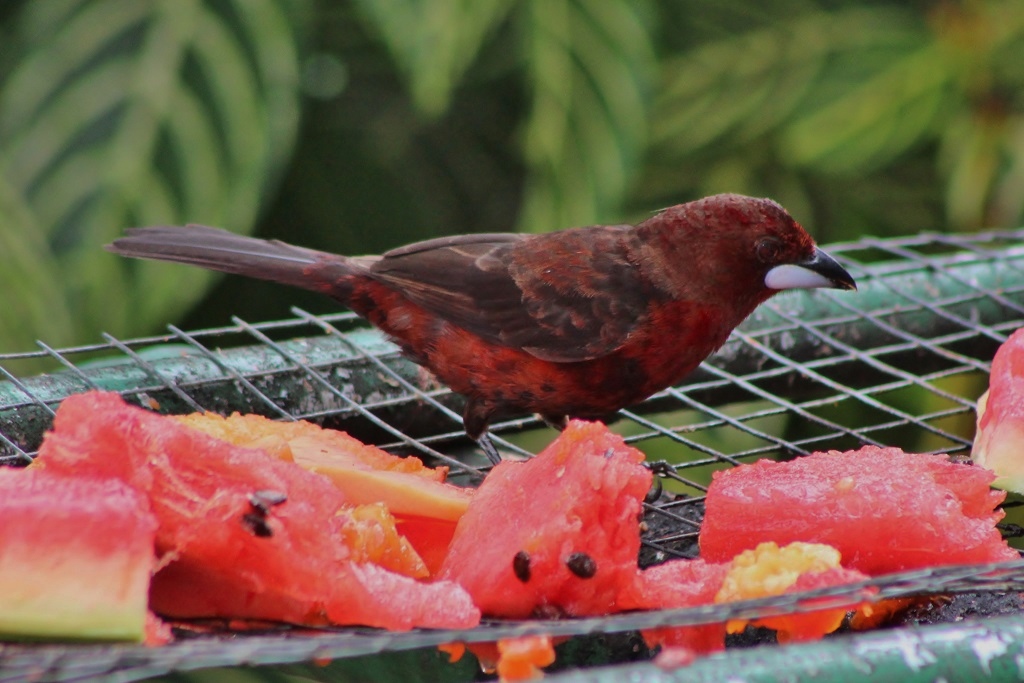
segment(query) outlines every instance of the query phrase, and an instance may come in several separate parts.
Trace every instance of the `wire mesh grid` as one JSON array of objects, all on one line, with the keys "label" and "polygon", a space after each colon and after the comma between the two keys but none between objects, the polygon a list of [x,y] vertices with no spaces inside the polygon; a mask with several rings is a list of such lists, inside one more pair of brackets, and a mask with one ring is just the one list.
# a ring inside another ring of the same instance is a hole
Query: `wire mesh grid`
[{"label": "wire mesh grid", "polygon": [[[828,248],[858,280],[859,292],[784,293],[762,306],[702,368],[685,381],[626,411],[611,426],[646,453],[665,491],[647,506],[642,565],[677,556],[694,556],[704,493],[713,471],[762,458],[790,458],[818,450],[856,448],[863,444],[891,445],[914,451],[969,455],[973,433],[975,400],[985,388],[991,357],[1010,332],[1024,324],[1024,231],[960,236],[929,234],[890,240],[865,239]],[[88,389],[114,390],[140,405],[165,412],[252,412],[283,420],[310,419],[390,450],[451,467],[451,481],[474,486],[486,471],[484,456],[462,433],[460,399],[398,353],[397,348],[350,313],[317,316],[295,308],[292,319],[258,324],[234,318],[228,327],[187,332],[171,325],[164,336],[125,340],[106,335],[99,344],[57,350],[40,341],[38,350],[0,355],[0,465],[30,463],[61,399]],[[103,673],[124,681],[201,666],[280,662],[394,652],[454,641],[482,641],[535,632],[569,635],[620,632],[663,625],[680,625],[799,610],[807,597],[834,595],[839,602],[864,593],[862,585],[809,594],[703,608],[559,621],[489,622],[474,631],[391,634],[354,629],[297,638],[281,633],[227,639],[215,636],[185,640],[157,650],[130,646],[0,645],[0,682],[30,675],[55,680],[77,680]],[[868,583],[886,596],[978,590],[1024,590],[1024,566],[1011,565],[940,569],[879,578]],[[505,457],[527,457],[548,443],[555,433],[530,416],[494,423],[491,434]]]}]

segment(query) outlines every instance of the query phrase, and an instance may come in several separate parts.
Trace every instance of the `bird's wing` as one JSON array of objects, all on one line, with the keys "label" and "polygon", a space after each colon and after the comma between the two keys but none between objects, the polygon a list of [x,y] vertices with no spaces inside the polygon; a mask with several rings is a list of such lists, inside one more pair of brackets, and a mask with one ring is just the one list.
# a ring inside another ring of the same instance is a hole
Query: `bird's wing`
[{"label": "bird's wing", "polygon": [[371,277],[400,291],[413,302],[440,317],[491,342],[522,349],[539,358],[559,362],[583,361],[607,355],[621,346],[633,330],[646,318],[651,291],[628,256],[629,228],[625,226],[574,229],[545,235],[497,234],[467,235],[426,241],[388,252],[371,265]]}]

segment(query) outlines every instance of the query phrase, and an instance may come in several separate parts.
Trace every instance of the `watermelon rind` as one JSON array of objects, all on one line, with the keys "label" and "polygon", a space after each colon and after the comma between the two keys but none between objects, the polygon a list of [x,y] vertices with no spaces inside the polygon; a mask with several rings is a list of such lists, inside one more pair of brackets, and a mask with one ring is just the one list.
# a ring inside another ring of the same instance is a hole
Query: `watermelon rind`
[{"label": "watermelon rind", "polygon": [[8,520],[0,527],[0,638],[7,640],[36,639],[108,640],[141,642],[145,635],[149,583],[153,564],[153,542],[156,525],[145,498],[119,481],[55,475],[42,469],[17,470],[0,468],[0,519]]}]

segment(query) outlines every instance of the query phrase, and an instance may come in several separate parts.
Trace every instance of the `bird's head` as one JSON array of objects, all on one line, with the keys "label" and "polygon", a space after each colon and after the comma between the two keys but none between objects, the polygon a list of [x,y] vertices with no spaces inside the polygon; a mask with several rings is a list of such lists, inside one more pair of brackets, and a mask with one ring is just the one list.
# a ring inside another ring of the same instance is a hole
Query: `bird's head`
[{"label": "bird's head", "polygon": [[816,246],[812,238],[783,207],[774,201],[733,194],[721,194],[669,208],[639,225],[638,230],[663,266],[675,265],[663,271],[672,273],[669,290],[677,288],[692,291],[695,286],[703,290],[702,294],[758,303],[780,290],[818,288],[856,289],[855,281],[837,261]]}]

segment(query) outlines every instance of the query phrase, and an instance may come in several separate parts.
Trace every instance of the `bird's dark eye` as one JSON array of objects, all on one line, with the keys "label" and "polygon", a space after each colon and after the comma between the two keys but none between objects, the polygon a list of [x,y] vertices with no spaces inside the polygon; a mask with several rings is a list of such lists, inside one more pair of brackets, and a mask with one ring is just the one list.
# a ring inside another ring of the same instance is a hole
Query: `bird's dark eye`
[{"label": "bird's dark eye", "polygon": [[768,237],[758,241],[756,245],[756,255],[760,262],[767,264],[775,262],[782,248],[781,242],[777,238]]}]

